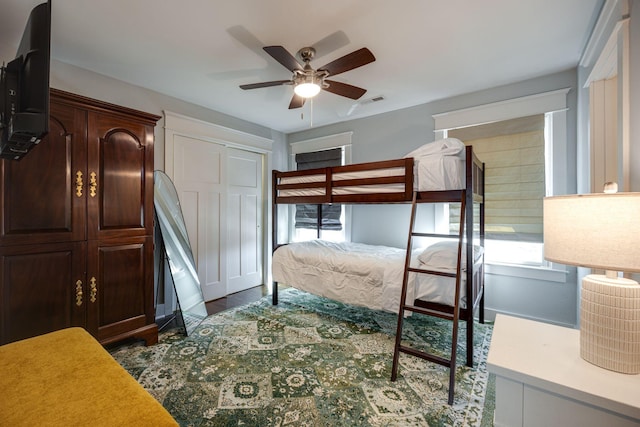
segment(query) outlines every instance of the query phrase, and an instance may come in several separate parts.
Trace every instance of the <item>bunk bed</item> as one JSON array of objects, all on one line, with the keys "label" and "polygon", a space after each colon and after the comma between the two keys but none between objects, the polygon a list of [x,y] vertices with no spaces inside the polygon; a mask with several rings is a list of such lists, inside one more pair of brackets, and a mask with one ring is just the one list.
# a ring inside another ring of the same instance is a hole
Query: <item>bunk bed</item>
[{"label": "bunk bed", "polygon": [[[278,304],[278,282],[316,294],[348,303],[399,313],[391,380],[396,380],[400,351],[450,367],[449,404],[453,402],[454,377],[457,345],[452,345],[452,356],[448,359],[419,351],[401,343],[403,320],[408,311],[448,319],[453,322],[452,342],[457,343],[458,320],[466,321],[467,365],[473,367],[473,333],[474,313],[478,309],[480,323],[484,321],[484,165],[469,146],[456,149],[449,139],[428,144],[400,159],[289,172],[273,171],[272,189],[273,271],[273,304]],[[336,244],[318,241],[278,244],[278,206],[292,204],[370,204],[411,203],[410,229],[406,249],[348,243]],[[451,234],[423,233],[415,230],[417,206],[423,203],[460,203],[459,233]],[[425,248],[414,248],[414,242],[421,238],[435,238],[440,242]],[[444,252],[448,263],[430,263],[435,259],[442,262]],[[474,216],[474,206],[479,207]]]}]

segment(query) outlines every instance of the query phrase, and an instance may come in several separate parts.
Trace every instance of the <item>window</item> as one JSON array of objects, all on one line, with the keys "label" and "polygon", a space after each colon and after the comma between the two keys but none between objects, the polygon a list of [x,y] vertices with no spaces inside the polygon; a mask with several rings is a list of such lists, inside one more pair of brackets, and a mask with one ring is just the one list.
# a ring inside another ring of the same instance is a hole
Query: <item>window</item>
[{"label": "window", "polygon": [[[514,264],[540,267],[547,265],[543,257],[542,228],[542,200],[545,195],[566,193],[566,174],[554,174],[553,158],[566,158],[566,96],[568,89],[511,100],[434,116],[438,137],[455,137],[473,146],[480,159],[485,162],[485,225],[485,258],[488,263]],[[459,222],[458,209],[453,207],[445,213],[451,231],[457,231]]]},{"label": "window", "polygon": [[[319,233],[326,230],[338,231],[342,231],[342,224],[341,220],[342,212],[342,208],[340,204],[324,205],[297,204],[295,208],[295,223],[296,233],[298,229],[309,229],[316,232],[316,237],[320,238]],[[342,148],[335,148],[333,149],[296,154],[295,159],[298,170],[307,170],[311,169],[338,166],[343,164]]]},{"label": "window", "polygon": [[[544,114],[537,115],[452,130],[448,132],[448,136],[460,139],[467,145],[473,145],[474,151],[485,164],[485,237],[487,241],[489,257],[500,252],[498,259],[504,261],[510,254],[527,249],[528,255],[519,262],[541,264],[542,222],[543,214],[542,201],[545,194]],[[450,209],[450,232],[457,233],[459,228],[459,207]],[[501,241],[499,247],[493,242]],[[509,259],[511,263],[519,260]]]},{"label": "window", "polygon": [[[291,160],[290,169],[306,169],[351,163],[351,132],[339,134],[297,142],[291,144]],[[328,206],[324,205],[322,214],[324,218],[319,238],[337,242],[350,240],[350,220],[351,206]],[[290,230],[291,241],[304,241],[318,238],[317,231],[317,205],[297,205],[289,207],[289,218],[294,218],[290,223]]]}]

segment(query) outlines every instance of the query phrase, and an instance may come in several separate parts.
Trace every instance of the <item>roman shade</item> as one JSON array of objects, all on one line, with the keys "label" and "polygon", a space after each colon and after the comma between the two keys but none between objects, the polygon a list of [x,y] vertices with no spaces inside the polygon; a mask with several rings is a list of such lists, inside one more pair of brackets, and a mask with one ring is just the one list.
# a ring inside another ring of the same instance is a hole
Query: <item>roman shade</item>
[{"label": "roman shade", "polygon": [[[448,136],[460,139],[467,145],[473,145],[474,151],[485,164],[485,210],[486,232],[485,237],[489,239],[542,242],[543,226],[543,199],[545,195],[545,151],[544,128],[545,118],[543,114],[448,131]],[[456,232],[459,225],[459,208],[451,207],[450,212],[450,230]]]},{"label": "roman shade", "polygon": [[[337,204],[327,205],[301,205],[296,205],[295,224],[296,228],[327,230],[342,230],[342,225],[340,221],[341,211],[341,205]],[[336,148],[334,149],[296,154],[295,159],[297,166],[297,170],[304,170],[342,165],[342,148]]]}]

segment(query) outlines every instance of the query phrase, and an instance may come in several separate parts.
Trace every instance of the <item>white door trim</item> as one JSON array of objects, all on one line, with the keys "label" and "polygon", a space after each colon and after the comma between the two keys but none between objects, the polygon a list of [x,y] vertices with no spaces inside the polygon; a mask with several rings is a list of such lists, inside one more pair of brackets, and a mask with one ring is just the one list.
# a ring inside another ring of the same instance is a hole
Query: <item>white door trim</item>
[{"label": "white door trim", "polygon": [[164,109],[164,145],[165,173],[174,180],[174,139],[176,135],[194,138],[230,147],[262,154],[265,156],[263,172],[262,228],[263,252],[262,262],[263,270],[263,283],[269,283],[270,271],[270,261],[271,251],[266,249],[270,247],[272,230],[271,217],[271,177],[273,140],[245,132],[190,117]]}]

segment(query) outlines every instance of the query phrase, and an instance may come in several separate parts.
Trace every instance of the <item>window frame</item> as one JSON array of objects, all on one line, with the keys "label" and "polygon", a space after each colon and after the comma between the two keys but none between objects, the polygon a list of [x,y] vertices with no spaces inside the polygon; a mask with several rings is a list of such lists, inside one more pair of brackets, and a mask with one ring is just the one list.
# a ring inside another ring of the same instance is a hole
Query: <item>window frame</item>
[{"label": "window frame", "polygon": [[[290,143],[289,170],[296,170],[296,165],[295,156],[300,153],[304,153],[327,150],[330,149],[341,148],[343,153],[343,165],[352,164],[352,138],[353,132],[350,131],[341,133],[305,140]],[[351,236],[352,210],[350,205],[343,205],[344,218],[340,218],[343,220],[343,235],[345,241],[351,241]],[[295,221],[295,204],[288,206],[288,217],[294,219],[288,222],[290,241],[296,236]]]},{"label": "window frame", "polygon": [[[448,130],[539,114],[545,114],[545,163],[546,167],[545,186],[545,192],[546,196],[566,194],[568,187],[568,176],[562,172],[564,164],[554,159],[567,159],[567,94],[571,88],[561,89],[458,110],[449,111],[432,115],[434,122],[434,132],[436,140],[445,138]],[[532,274],[537,277],[544,276],[545,280],[564,281],[564,275],[548,274],[547,272],[559,271],[563,272],[567,270],[565,266],[543,261],[542,265],[533,266],[529,264],[502,264],[498,262],[486,262],[490,265],[489,270],[495,270],[505,274],[523,277],[528,277]],[[436,210],[435,225],[441,227],[448,222],[448,210],[444,207]]]}]

